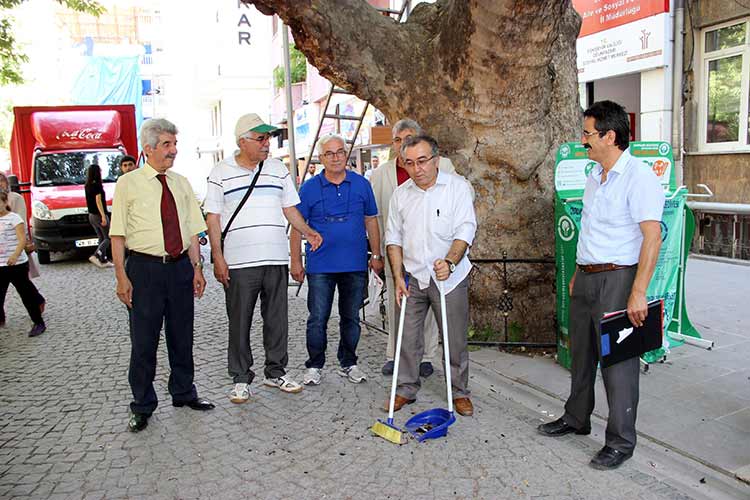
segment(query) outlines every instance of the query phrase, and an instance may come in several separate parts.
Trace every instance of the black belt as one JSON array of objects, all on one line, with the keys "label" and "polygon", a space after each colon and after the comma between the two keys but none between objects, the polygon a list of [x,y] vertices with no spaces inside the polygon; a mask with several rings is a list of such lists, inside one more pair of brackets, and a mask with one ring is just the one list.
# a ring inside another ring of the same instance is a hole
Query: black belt
[{"label": "black belt", "polygon": [[182,253],[175,257],[169,255],[161,256],[155,256],[150,254],[129,250],[129,256],[134,256],[151,261],[158,262],[165,264],[178,262],[188,257],[188,252],[186,251]]}]

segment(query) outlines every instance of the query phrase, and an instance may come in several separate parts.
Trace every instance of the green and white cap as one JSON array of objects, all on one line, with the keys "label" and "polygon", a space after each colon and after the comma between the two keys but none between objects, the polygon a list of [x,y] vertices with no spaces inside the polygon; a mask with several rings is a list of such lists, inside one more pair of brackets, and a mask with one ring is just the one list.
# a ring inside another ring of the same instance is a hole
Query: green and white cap
[{"label": "green and white cap", "polygon": [[267,133],[277,130],[279,128],[266,124],[256,113],[251,113],[241,116],[238,120],[235,129],[235,136],[238,141],[240,137],[248,132]]}]

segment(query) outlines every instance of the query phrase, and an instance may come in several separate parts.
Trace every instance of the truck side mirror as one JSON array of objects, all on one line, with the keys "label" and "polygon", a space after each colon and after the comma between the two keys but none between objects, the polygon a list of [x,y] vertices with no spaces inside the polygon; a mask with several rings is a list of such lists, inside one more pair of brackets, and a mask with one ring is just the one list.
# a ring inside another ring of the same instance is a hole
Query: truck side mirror
[{"label": "truck side mirror", "polygon": [[15,174],[11,174],[7,176],[10,191],[18,193],[20,193],[20,188],[18,178]]}]

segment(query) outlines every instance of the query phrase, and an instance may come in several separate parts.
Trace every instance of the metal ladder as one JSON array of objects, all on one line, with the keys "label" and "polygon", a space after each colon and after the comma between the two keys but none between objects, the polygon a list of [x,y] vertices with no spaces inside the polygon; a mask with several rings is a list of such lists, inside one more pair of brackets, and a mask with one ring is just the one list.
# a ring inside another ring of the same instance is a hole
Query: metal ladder
[{"label": "metal ladder", "polygon": [[[314,157],[316,147],[325,119],[356,121],[357,123],[353,138],[346,140],[347,152],[345,163],[348,164],[353,148],[357,138],[366,113],[370,104],[367,100],[360,115],[343,115],[329,110],[332,98],[334,94],[354,95],[353,93],[332,84],[327,95],[323,113],[319,122],[314,139],[311,144],[309,151],[305,159],[305,168],[300,177],[300,181],[297,187],[298,189],[305,182],[308,171],[309,164],[321,164],[320,160]],[[390,17],[395,16],[396,21],[399,22],[408,14],[410,8],[411,0],[403,0],[401,8],[397,10],[388,8],[372,7],[380,12],[386,14]],[[304,283],[298,283],[294,281],[289,276],[288,286],[297,288],[295,296],[298,296]],[[365,322],[366,325],[376,329],[387,334],[387,331],[376,326]],[[291,231],[291,225],[287,223],[287,234]]]},{"label": "metal ladder", "polygon": [[[333,95],[338,94],[353,95],[353,93],[343,89],[339,88],[332,84],[327,96],[324,110],[318,125],[314,139],[311,144],[308,155],[305,158],[305,169],[300,178],[300,186],[304,183],[307,173],[307,167],[311,164],[320,164],[320,159],[314,159],[315,151],[325,119],[352,121],[357,123],[354,135],[351,139],[346,139],[347,150],[346,165],[348,163],[366,113],[370,104],[367,100],[361,113],[357,115],[343,115],[329,109]],[[400,9],[395,9],[374,7],[376,10],[389,16],[395,16],[396,21],[400,22],[409,11],[411,0],[404,0]]]}]

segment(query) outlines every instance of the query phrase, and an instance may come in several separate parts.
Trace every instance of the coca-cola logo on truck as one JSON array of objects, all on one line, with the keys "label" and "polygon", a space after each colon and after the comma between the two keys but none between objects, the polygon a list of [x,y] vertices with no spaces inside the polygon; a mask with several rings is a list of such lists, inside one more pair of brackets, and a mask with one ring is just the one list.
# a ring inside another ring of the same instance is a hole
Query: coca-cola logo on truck
[{"label": "coca-cola logo on truck", "polygon": [[45,150],[108,148],[116,147],[121,144],[121,117],[117,110],[63,110],[59,111],[38,111],[31,114],[32,133],[36,142],[36,147]]},{"label": "coca-cola logo on truck", "polygon": [[105,132],[103,131],[91,128],[85,128],[77,130],[69,131],[66,130],[61,132],[56,135],[57,140],[69,139],[76,140],[99,140]]}]

